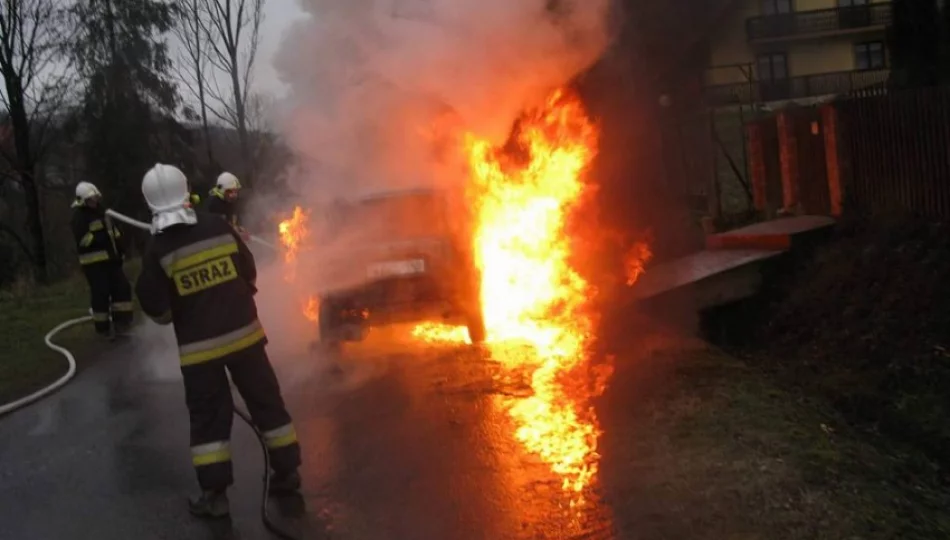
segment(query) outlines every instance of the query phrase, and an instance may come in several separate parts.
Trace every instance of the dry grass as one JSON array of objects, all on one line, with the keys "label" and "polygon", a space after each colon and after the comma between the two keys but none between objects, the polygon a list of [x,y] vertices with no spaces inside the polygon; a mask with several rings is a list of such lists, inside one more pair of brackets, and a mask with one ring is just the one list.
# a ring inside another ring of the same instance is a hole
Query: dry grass
[{"label": "dry grass", "polygon": [[618,371],[605,406],[602,475],[607,500],[614,509],[619,538],[754,539],[949,538],[950,532],[950,495],[935,478],[930,463],[918,454],[883,439],[872,439],[848,427],[829,407],[788,392],[743,363],[709,347],[657,348]]}]

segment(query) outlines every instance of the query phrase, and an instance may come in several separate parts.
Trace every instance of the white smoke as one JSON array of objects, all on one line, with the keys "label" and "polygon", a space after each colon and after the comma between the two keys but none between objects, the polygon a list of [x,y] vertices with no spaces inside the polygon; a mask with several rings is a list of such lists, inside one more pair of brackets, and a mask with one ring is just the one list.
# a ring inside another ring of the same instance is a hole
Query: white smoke
[{"label": "white smoke", "polygon": [[364,191],[459,181],[458,155],[443,150],[461,130],[498,142],[505,140],[517,115],[593,63],[608,46],[607,17],[610,0],[299,0],[308,17],[296,25],[286,37],[275,61],[278,73],[291,89],[283,129],[301,164],[295,187],[311,203]]}]

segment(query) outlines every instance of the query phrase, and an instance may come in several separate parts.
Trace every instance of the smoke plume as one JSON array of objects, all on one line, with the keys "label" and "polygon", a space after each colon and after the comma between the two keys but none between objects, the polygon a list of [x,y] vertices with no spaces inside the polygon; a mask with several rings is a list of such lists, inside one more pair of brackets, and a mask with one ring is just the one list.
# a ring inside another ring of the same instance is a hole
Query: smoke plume
[{"label": "smoke plume", "polygon": [[608,45],[607,16],[609,0],[299,0],[310,17],[297,24],[287,36],[275,61],[278,73],[290,87],[290,102],[283,130],[302,164],[295,186],[304,198],[316,201],[368,191],[459,181],[463,177],[451,139],[465,131],[499,142],[505,140],[518,113],[564,84],[595,61]]}]

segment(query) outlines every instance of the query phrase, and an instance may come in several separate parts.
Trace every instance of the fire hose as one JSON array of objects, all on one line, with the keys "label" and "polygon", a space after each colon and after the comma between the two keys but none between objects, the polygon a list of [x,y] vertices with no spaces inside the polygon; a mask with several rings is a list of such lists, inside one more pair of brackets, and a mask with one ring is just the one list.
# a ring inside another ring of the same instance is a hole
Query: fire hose
[{"label": "fire hose", "polygon": [[[151,232],[152,228],[150,224],[137,220],[119,213],[109,208],[106,212],[108,216],[122,222],[135,227],[141,229]],[[256,236],[251,235],[249,239],[254,242],[275,251],[279,250],[274,244]]]},{"label": "fire hose", "polygon": [[76,370],[76,362],[74,357],[69,350],[55,344],[51,341],[53,336],[64,329],[92,320],[91,316],[88,315],[66,321],[57,326],[46,334],[44,338],[45,344],[51,349],[60,353],[67,359],[68,365],[67,372],[53,383],[29,395],[9,403],[0,406],[0,416],[21,408],[40,399],[62,387],[74,377]]},{"label": "fire hose", "polygon": [[[47,347],[63,355],[67,360],[69,366],[67,372],[53,383],[29,395],[12,402],[0,406],[0,416],[17,410],[59,389],[72,379],[76,372],[76,362],[72,353],[67,349],[52,342],[52,338],[59,332],[65,329],[91,320],[89,315],[66,321],[57,326],[46,334],[44,340]],[[256,435],[264,457],[263,490],[261,505],[261,518],[266,528],[277,537],[287,540],[297,540],[296,537],[283,530],[274,523],[270,517],[268,507],[270,484],[270,458],[265,439],[263,435],[246,412],[234,407],[234,412]],[[152,232],[151,225],[134,219],[109,209],[105,213],[110,217],[135,227]],[[270,248],[276,250],[274,245],[255,236],[250,236],[251,240]]]}]

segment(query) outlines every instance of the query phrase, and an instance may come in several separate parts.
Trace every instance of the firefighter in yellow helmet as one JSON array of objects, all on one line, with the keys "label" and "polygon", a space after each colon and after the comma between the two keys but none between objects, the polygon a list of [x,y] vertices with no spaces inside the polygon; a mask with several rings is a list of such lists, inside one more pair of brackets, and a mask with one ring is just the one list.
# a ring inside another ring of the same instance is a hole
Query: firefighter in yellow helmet
[{"label": "firefighter in yellow helmet", "polygon": [[90,302],[95,330],[99,335],[111,339],[116,333],[123,334],[130,329],[133,319],[132,290],[123,268],[123,249],[121,232],[106,215],[100,192],[94,184],[80,181],[75,190],[74,212],[71,225],[75,240],[80,264],[90,289]]},{"label": "firefighter in yellow helmet", "polygon": [[234,174],[227,172],[223,172],[218,176],[215,187],[210,190],[206,208],[207,212],[222,216],[242,237],[246,242],[249,238],[249,235],[245,229],[241,227],[238,221],[237,210],[237,201],[242,187],[240,181]]},{"label": "firefighter in yellow helmet", "polygon": [[271,490],[275,493],[296,492],[301,482],[298,470],[301,460],[296,434],[282,397],[280,388],[265,349],[267,338],[257,315],[255,295],[256,266],[252,254],[235,230],[222,220],[205,213],[198,213],[188,206],[189,193],[185,175],[174,166],[158,164],[145,175],[142,185],[143,194],[153,215],[153,236],[143,257],[143,266],[136,288],[143,312],[160,324],[173,324],[177,340],[191,429],[191,455],[202,494],[190,499],[190,511],[200,517],[225,517],[229,512],[226,490],[234,482],[229,447],[233,410],[228,373],[245,402],[253,420],[265,437],[271,463]]}]

